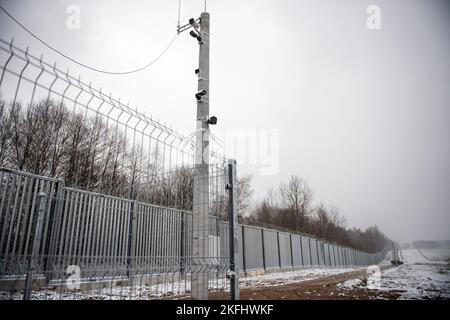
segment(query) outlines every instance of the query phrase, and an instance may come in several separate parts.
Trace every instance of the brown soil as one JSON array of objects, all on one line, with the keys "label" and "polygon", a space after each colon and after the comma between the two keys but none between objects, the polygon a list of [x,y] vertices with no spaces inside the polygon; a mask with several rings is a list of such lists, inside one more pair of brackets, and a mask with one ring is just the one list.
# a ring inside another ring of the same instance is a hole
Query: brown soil
[{"label": "brown soil", "polygon": [[[381,299],[386,299],[393,300],[398,299],[403,291],[386,291],[370,290],[366,288],[343,288],[336,285],[348,280],[358,278],[366,281],[366,271],[357,271],[355,272],[349,272],[327,277],[290,284],[275,286],[270,286],[258,288],[249,288],[241,289],[240,294],[241,300],[333,300],[358,300]],[[223,293],[216,292],[210,295],[212,299],[220,299],[226,297],[222,297]]]}]

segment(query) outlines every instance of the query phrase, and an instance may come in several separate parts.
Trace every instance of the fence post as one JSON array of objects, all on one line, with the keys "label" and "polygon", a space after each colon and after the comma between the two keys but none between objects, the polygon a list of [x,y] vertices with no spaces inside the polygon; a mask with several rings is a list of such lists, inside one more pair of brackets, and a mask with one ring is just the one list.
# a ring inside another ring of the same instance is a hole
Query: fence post
[{"label": "fence post", "polygon": [[290,240],[290,248],[291,258],[291,262],[292,268],[294,268],[293,253],[292,239],[292,235],[290,232],[289,236]]},{"label": "fence post", "polygon": [[328,254],[330,267],[334,266],[332,264],[330,249],[330,244],[328,244]]},{"label": "fence post", "polygon": [[[230,272],[230,278],[231,300],[240,300],[239,281],[239,255],[238,248],[239,250],[238,223],[236,205],[236,197],[235,193],[236,179],[236,160],[229,159],[228,164],[228,173],[229,179],[227,189],[229,192],[229,238]],[[242,241],[244,241],[244,233],[242,228]],[[243,254],[245,252],[243,243]]]},{"label": "fence post", "polygon": [[320,259],[319,248],[320,244],[318,240],[316,238],[315,242],[316,240],[316,244],[317,260],[319,268],[321,266]]},{"label": "fence post", "polygon": [[281,257],[280,250],[280,246],[279,231],[277,231],[277,239],[278,255],[279,266],[280,270],[282,268]]},{"label": "fence post", "polygon": [[185,267],[184,268],[185,263],[184,259],[186,259],[185,255],[185,212],[181,210],[181,214],[180,237],[180,275],[184,275],[184,271]]},{"label": "fence post", "polygon": [[304,262],[303,247],[303,243],[302,236],[299,236],[300,242],[300,248],[301,262],[301,266],[304,267]]},{"label": "fence post", "polygon": [[310,256],[310,266],[313,267],[312,255],[311,248],[311,238],[308,237],[309,254]]},{"label": "fence post", "polygon": [[34,229],[33,242],[30,254],[28,258],[28,264],[24,295],[23,296],[23,300],[30,300],[32,287],[33,278],[35,269],[36,259],[39,252],[42,235],[43,219],[45,214],[46,200],[46,193],[38,193],[38,206],[36,223]]},{"label": "fence post", "polygon": [[264,229],[261,228],[261,234],[262,246],[262,250],[263,266],[264,272],[267,272],[266,267],[266,261],[265,252],[264,235]]},{"label": "fence post", "polygon": [[51,220],[49,245],[47,253],[47,258],[46,256],[44,266],[46,281],[47,286],[54,275],[50,273],[56,271],[55,268],[56,254],[58,247],[59,236],[61,228],[60,226],[61,222],[61,216],[64,204],[64,179],[59,179],[56,183],[56,192],[54,200],[54,204],[52,208],[50,218]]},{"label": "fence post", "polygon": [[127,270],[129,281],[130,287],[133,283],[133,271],[135,259],[134,252],[135,254],[135,244],[136,240],[135,238],[136,228],[135,223],[136,225],[136,211],[137,211],[136,207],[138,207],[138,203],[133,199],[130,203],[130,212],[128,236],[128,249],[127,266]]}]

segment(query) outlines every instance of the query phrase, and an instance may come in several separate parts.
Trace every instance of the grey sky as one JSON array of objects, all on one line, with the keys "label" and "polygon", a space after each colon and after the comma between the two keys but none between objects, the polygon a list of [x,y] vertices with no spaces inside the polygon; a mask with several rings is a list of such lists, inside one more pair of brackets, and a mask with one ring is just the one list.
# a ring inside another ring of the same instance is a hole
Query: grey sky
[{"label": "grey sky", "polygon": [[[211,14],[211,113],[219,117],[219,130],[242,128],[257,129],[280,129],[279,173],[262,177],[257,166],[240,165],[239,174],[252,173],[256,199],[263,198],[267,189],[294,174],[304,177],[314,189],[316,201],[338,206],[347,218],[349,226],[365,227],[376,224],[389,236],[400,241],[419,239],[450,239],[450,5],[448,1],[428,0],[344,0],[277,1],[259,0],[208,0],[208,10]],[[161,52],[176,32],[178,0],[114,1],[20,1],[0,1],[15,17],[55,47],[86,64],[113,70],[129,69],[146,63]],[[44,54],[44,58],[101,87],[160,120],[185,131],[192,131],[194,127],[196,77],[193,72],[197,65],[198,47],[187,34],[182,34],[160,61],[144,72],[128,76],[101,75],[81,68],[48,50],[0,13],[0,37],[8,41],[14,35],[16,46],[27,47],[36,55]],[[366,8],[372,4],[381,7],[381,30],[371,31],[366,28]],[[66,28],[67,6],[72,4],[81,7],[81,30],[70,30]],[[203,8],[203,0],[182,0],[182,20],[198,16]]]}]

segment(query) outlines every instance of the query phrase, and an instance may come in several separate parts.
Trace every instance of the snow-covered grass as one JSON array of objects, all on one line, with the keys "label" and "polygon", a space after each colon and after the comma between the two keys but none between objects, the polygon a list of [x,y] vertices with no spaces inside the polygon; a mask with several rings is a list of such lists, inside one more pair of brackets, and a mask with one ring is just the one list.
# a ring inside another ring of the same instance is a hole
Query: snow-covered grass
[{"label": "snow-covered grass", "polygon": [[336,286],[340,287],[338,288],[351,289],[355,287],[361,286],[363,282],[361,279],[357,278],[353,279],[351,279],[341,283]]},{"label": "snow-covered grass", "polygon": [[[56,290],[41,290],[32,292],[32,299],[41,300],[81,300],[102,299],[122,300],[129,299],[133,300],[142,299],[150,299],[169,298],[173,299],[184,298],[189,298],[191,289],[190,277],[186,277],[175,279],[169,277],[160,283],[141,285],[137,280],[133,286],[123,285],[112,286],[105,288],[93,288],[89,290],[77,291],[64,290],[59,292]],[[259,276],[245,277],[240,277],[240,285],[241,289],[248,288],[255,288],[288,284],[327,277],[347,272],[364,270],[364,267],[357,267],[353,268],[336,268],[330,269],[320,268],[302,269],[286,272],[277,272],[264,274]],[[214,278],[209,282],[209,288],[214,291],[229,291],[229,280],[224,277]],[[19,292],[11,294],[6,292],[0,292],[0,299],[21,299],[23,294]]]},{"label": "snow-covered grass", "polygon": [[[160,299],[169,298],[173,299],[189,297],[191,290],[191,283],[187,278],[182,279],[166,279],[166,281],[156,284],[140,285],[138,280],[134,286],[124,286],[118,285],[87,290],[68,290],[67,288],[63,291],[44,289],[37,291],[32,291],[31,300],[121,300]],[[229,287],[228,280],[223,277],[209,280],[209,286],[210,290],[217,291],[229,291]],[[22,298],[23,292],[10,293],[6,292],[0,292],[0,300],[5,299],[10,299],[17,300]]]},{"label": "snow-covered grass", "polygon": [[418,250],[422,256],[431,261],[445,261],[449,262],[450,260],[450,249],[422,249]]},{"label": "snow-covered grass", "polygon": [[[403,260],[404,264],[399,266],[387,269],[382,272],[380,285],[376,290],[383,291],[394,291],[401,292],[400,299],[450,299],[450,264],[446,261],[435,260],[431,261],[424,256],[421,251],[415,249],[403,250],[401,256]],[[364,288],[366,282],[349,280],[339,285],[344,288]],[[432,252],[432,248],[426,251],[434,257],[446,258],[442,252]],[[390,256],[388,254],[383,264],[386,264]]]},{"label": "snow-covered grass", "polygon": [[269,273],[259,276],[241,278],[240,283],[241,288],[251,288],[273,286],[295,283],[322,278],[339,274],[347,272],[358,271],[366,269],[362,267],[356,267],[354,268],[339,268],[327,269],[321,268],[303,269],[286,272]]}]

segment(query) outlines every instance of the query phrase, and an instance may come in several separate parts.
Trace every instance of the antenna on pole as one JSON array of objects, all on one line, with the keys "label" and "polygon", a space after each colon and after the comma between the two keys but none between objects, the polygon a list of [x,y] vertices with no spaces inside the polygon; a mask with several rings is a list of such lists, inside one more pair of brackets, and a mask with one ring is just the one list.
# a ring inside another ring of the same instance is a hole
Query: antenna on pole
[{"label": "antenna on pole", "polygon": [[207,10],[207,5],[206,7],[207,1],[208,0],[205,0],[204,3],[204,12],[208,11]]}]

